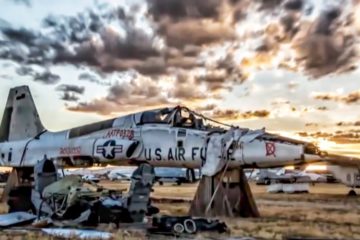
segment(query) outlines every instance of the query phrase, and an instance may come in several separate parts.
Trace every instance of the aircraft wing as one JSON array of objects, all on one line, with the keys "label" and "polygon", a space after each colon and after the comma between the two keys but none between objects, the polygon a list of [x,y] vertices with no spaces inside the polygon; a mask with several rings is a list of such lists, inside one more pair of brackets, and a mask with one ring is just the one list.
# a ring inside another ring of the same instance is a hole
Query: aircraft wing
[{"label": "aircraft wing", "polygon": [[305,162],[308,163],[312,163],[328,165],[335,165],[347,167],[360,167],[360,158],[353,157],[341,155],[334,154],[318,155],[309,154],[305,154]]},{"label": "aircraft wing", "polygon": [[320,161],[318,162],[328,165],[349,166],[347,167],[356,167],[360,168],[360,158],[351,157],[347,156],[343,156],[334,154],[329,154],[329,155],[325,157]]}]

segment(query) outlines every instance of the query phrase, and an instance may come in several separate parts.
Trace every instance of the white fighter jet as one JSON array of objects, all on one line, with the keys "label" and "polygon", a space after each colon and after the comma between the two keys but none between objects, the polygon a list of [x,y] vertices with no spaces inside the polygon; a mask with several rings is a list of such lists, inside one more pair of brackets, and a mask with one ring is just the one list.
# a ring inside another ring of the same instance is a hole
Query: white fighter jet
[{"label": "white fighter jet", "polygon": [[[10,89],[0,128],[0,165],[12,167],[20,172],[22,177],[32,175],[34,164],[43,159],[51,159],[59,166],[90,166],[94,164],[135,165],[146,162],[154,166],[188,168],[202,168],[202,174],[212,176],[216,174],[225,167],[229,169],[241,167],[261,168],[278,167],[322,161],[338,160],[337,156],[330,156],[313,144],[268,133],[264,129],[256,130],[245,129],[220,123],[205,117],[185,107],[180,106],[140,112],[58,132],[47,131],[41,122],[29,89],[26,85]],[[346,165],[350,162],[358,167],[351,168],[351,174],[357,174],[354,179],[358,179],[360,162],[355,159],[343,157],[343,161],[337,161],[336,165]],[[345,178],[349,186],[354,186],[351,182],[352,178]],[[343,168],[344,172],[350,168]]]}]

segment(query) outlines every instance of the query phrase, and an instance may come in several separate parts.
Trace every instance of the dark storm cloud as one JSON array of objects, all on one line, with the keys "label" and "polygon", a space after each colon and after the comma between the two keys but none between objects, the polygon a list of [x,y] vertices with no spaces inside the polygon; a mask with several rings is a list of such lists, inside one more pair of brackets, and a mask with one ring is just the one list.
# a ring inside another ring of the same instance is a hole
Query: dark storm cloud
[{"label": "dark storm cloud", "polygon": [[56,74],[54,74],[49,71],[45,71],[41,73],[35,73],[33,79],[35,81],[37,81],[45,84],[49,84],[49,85],[58,83],[60,80],[60,76]]},{"label": "dark storm cloud", "polygon": [[[148,34],[143,30],[134,26],[134,19],[130,16],[124,16],[121,8],[109,9],[106,10],[94,8],[83,12],[75,16],[57,16],[51,15],[45,19],[43,24],[44,28],[40,30],[36,30],[6,26],[0,28],[4,40],[0,45],[0,58],[5,59],[12,60],[21,64],[36,64],[40,65],[49,64],[71,64],[76,66],[83,65],[90,66],[102,72],[121,71],[130,68],[134,68],[145,74],[150,74],[164,71],[164,67],[153,69],[150,62],[154,60],[153,57],[158,57],[162,53],[154,45],[155,36]],[[112,27],[117,24],[120,28]]]},{"label": "dark storm cloud", "polygon": [[68,84],[62,84],[57,87],[56,88],[57,91],[67,92],[71,92],[79,94],[83,94],[85,91],[85,87],[76,85]]}]

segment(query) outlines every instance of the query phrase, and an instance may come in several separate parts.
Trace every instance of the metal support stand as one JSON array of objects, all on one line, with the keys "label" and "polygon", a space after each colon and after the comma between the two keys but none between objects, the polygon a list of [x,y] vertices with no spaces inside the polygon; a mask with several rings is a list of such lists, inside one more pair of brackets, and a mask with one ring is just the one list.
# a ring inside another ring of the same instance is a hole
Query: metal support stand
[{"label": "metal support stand", "polygon": [[242,169],[230,170],[225,169],[225,170],[212,177],[203,176],[198,186],[197,191],[191,205],[189,212],[190,216],[213,217],[223,216],[230,217],[261,217],[253,197],[246,177]]},{"label": "metal support stand", "polygon": [[12,188],[19,186],[20,183],[19,178],[19,174],[17,169],[15,168],[13,168],[8,178],[1,197],[1,202],[5,203],[8,199],[9,194]]}]

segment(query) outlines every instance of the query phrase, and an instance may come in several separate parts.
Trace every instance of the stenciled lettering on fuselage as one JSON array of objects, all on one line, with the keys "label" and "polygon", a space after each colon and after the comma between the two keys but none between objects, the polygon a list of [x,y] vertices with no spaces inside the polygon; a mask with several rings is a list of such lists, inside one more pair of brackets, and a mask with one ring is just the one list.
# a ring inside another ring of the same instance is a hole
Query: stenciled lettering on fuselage
[{"label": "stenciled lettering on fuselage", "polygon": [[194,147],[190,149],[187,149],[182,147],[178,147],[176,148],[169,148],[165,149],[161,148],[145,148],[144,150],[144,154],[145,160],[150,161],[160,161],[164,160],[173,161],[187,161],[187,155],[188,157],[187,151],[191,150],[191,160],[194,161],[200,158],[203,162],[206,158],[206,148],[204,147]]},{"label": "stenciled lettering on fuselage", "polygon": [[104,136],[104,138],[126,138],[130,140],[132,140],[134,137],[134,130],[132,129],[109,129]]},{"label": "stenciled lettering on fuselage", "polygon": [[102,145],[97,146],[96,149],[96,153],[98,154],[102,154],[103,157],[107,159],[113,159],[116,157],[116,153],[122,153],[123,151],[123,145],[117,144],[119,145],[117,145],[115,140],[111,140],[107,141]]},{"label": "stenciled lettering on fuselage", "polygon": [[59,150],[59,154],[62,155],[80,155],[81,153],[81,147],[61,147]]}]

